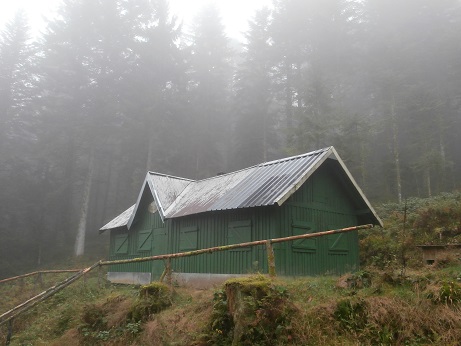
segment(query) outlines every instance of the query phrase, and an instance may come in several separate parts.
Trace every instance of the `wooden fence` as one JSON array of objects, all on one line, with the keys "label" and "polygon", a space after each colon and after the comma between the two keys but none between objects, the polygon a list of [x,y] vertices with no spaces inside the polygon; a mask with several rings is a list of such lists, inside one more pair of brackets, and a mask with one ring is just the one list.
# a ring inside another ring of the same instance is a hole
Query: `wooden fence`
[{"label": "wooden fence", "polygon": [[8,311],[0,315],[0,326],[9,322],[9,336],[6,341],[8,346],[11,333],[12,320],[20,314],[30,309],[42,301],[52,296],[94,269],[100,267],[108,265],[159,260],[165,260],[165,269],[160,279],[161,282],[166,278],[169,283],[171,282],[171,259],[191,256],[251,246],[265,245],[267,250],[269,274],[272,278],[276,275],[275,260],[272,244],[277,243],[291,241],[301,239],[305,239],[340,233],[373,228],[372,224],[363,225],[328,231],[264,240],[228,245],[214,247],[186,252],[145,257],[125,260],[105,261],[100,261],[87,268],[79,270],[40,271],[22,275],[11,278],[0,280],[0,283],[9,282],[41,273],[77,272],[76,274],[55,285]]},{"label": "wooden fence", "polygon": [[4,283],[18,280],[22,281],[25,278],[30,277],[36,275],[37,277],[36,281],[40,283],[42,283],[42,276],[45,274],[67,273],[74,272],[78,272],[82,270],[80,269],[69,269],[65,270],[45,270],[37,271],[17,276],[4,279],[0,280],[0,284]]}]

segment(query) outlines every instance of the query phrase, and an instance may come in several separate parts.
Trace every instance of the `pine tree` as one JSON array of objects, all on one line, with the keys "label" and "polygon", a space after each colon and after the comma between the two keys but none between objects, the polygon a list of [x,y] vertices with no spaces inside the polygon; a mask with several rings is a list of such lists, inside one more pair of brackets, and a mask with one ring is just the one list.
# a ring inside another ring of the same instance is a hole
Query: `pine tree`
[{"label": "pine tree", "polygon": [[[122,1],[113,2],[84,0],[80,1],[66,0],[60,10],[59,17],[49,24],[49,31],[44,35],[42,68],[44,76],[41,80],[43,93],[42,98],[43,103],[41,117],[47,122],[53,124],[42,139],[51,148],[60,148],[53,159],[62,160],[59,165],[65,169],[59,177],[63,185],[61,206],[63,219],[66,229],[76,229],[74,252],[77,256],[84,253],[86,229],[95,227],[94,210],[90,207],[95,204],[94,181],[105,168],[102,164],[108,162],[100,159],[109,147],[121,140],[119,122],[124,118],[121,105],[121,96],[126,89],[122,83],[130,72],[131,53],[129,44],[132,34],[131,25],[124,14]],[[69,245],[69,239],[62,239],[64,244]],[[69,184],[63,184],[67,179]]]},{"label": "pine tree", "polygon": [[[0,34],[0,187],[0,239],[0,276],[11,273],[21,267],[29,267],[36,263],[36,242],[35,229],[31,226],[37,221],[36,217],[42,209],[41,204],[36,203],[34,191],[40,192],[41,172],[40,163],[35,159],[37,134],[38,136],[36,113],[33,106],[37,75],[35,67],[36,57],[36,51],[33,43],[30,38],[27,18],[25,12],[20,9]],[[27,252],[31,256],[18,259],[17,253]]]},{"label": "pine tree", "polygon": [[224,32],[224,28],[216,6],[211,5],[202,9],[196,20],[196,25],[192,34],[190,84],[191,110],[191,146],[195,169],[195,177],[207,177],[227,170],[227,156],[230,143],[231,123],[229,113],[230,88],[232,75],[232,69],[230,64],[231,54],[229,47],[229,41]]},{"label": "pine tree", "polygon": [[239,66],[236,74],[235,93],[233,110],[235,115],[233,154],[233,164],[238,168],[247,167],[256,163],[268,161],[273,154],[277,141],[275,133],[275,109],[272,80],[273,70],[272,48],[270,44],[271,39],[269,34],[270,16],[271,12],[268,8],[264,8],[256,13],[254,20],[249,23],[249,30],[246,36],[245,50],[242,56],[243,60]]},{"label": "pine tree", "polygon": [[27,131],[28,121],[30,126],[31,116],[29,107],[34,90],[34,72],[33,68],[35,53],[29,35],[29,30],[25,11],[19,10],[15,15],[12,21],[8,22],[0,36],[0,157],[5,155],[13,137],[24,137],[24,131]]}]

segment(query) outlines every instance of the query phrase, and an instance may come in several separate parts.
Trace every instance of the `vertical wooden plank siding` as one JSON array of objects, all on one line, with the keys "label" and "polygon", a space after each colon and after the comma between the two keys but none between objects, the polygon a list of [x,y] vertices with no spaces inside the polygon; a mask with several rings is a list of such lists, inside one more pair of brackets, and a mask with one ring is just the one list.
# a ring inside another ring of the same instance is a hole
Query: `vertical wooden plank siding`
[{"label": "vertical wooden plank siding", "polygon": [[[282,207],[282,227],[290,231],[290,235],[294,235],[296,223],[311,223],[316,231],[323,231],[359,224],[353,206],[353,202],[329,170],[321,166],[308,181],[292,196],[288,199]],[[335,248],[335,239],[325,237],[317,238],[316,250],[304,251],[293,248],[293,244],[286,243],[286,275],[316,275],[328,273],[339,274],[358,269],[358,246],[357,231],[342,235],[341,244],[345,244],[344,249]]]},{"label": "vertical wooden plank siding", "polygon": [[[111,231],[110,252],[109,260],[130,259],[145,256],[153,256],[152,245],[148,251],[139,251],[138,248],[139,232],[142,230],[151,230],[156,227],[162,227],[163,225],[158,213],[153,214],[149,212],[146,212],[141,219],[137,221],[137,222],[129,232],[118,230]],[[152,263],[147,262],[145,263],[134,263],[114,265],[109,266],[109,271],[114,272],[135,272],[148,273],[152,271]],[[115,236],[123,234],[128,235],[128,251],[124,254],[117,254],[114,250],[114,240]],[[151,242],[152,240],[152,234],[151,236]]]}]

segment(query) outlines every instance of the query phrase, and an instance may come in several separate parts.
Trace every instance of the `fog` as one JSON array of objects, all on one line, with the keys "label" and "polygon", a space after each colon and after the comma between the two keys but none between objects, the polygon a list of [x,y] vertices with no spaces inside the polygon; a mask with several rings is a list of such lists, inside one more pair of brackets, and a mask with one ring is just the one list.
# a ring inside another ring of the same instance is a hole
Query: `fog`
[{"label": "fog", "polygon": [[82,255],[104,258],[107,254],[108,237],[99,235],[97,230],[107,221],[134,203],[147,170],[193,179],[200,179],[244,168],[258,163],[334,145],[368,198],[374,202],[399,201],[410,196],[427,196],[460,189],[461,104],[461,5],[459,0],[297,0],[275,1],[268,7],[259,7],[253,12],[242,36],[230,34],[229,24],[223,24],[223,8],[207,5],[196,9],[196,14],[182,26],[166,0],[65,0],[55,16],[45,20],[42,36],[34,36],[24,12],[20,12],[3,28],[0,38],[0,278],[39,266],[45,266]]}]

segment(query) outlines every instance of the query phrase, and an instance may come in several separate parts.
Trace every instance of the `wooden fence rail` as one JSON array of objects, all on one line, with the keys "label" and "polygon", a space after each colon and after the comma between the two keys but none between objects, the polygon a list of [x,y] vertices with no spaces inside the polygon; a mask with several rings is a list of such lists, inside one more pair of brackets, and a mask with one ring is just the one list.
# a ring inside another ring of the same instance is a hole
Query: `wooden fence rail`
[{"label": "wooden fence rail", "polygon": [[[340,233],[373,228],[372,224],[351,227],[335,230],[286,237],[235,244],[220,246],[180,253],[159,255],[132,259],[125,260],[105,261],[100,261],[85,269],[79,271],[74,275],[55,285],[8,311],[0,315],[0,326],[9,321],[11,326],[12,319],[36,305],[40,302],[52,296],[97,267],[109,265],[160,260],[165,260],[165,272],[162,274],[161,281],[165,276],[171,279],[171,259],[221,251],[251,246],[265,245],[267,250],[269,273],[270,276],[275,276],[275,259],[272,244],[301,239],[305,239]],[[42,271],[26,274],[12,278],[5,279],[0,282],[6,282],[40,273],[63,272],[74,272],[78,270],[64,270],[62,271]]]},{"label": "wooden fence rail", "polygon": [[98,262],[89,267],[80,271],[74,275],[55,285],[35,296],[23,303],[4,313],[0,317],[0,326],[23,312],[28,310],[40,302],[48,298],[57,293],[92,270],[99,266],[99,262]]},{"label": "wooden fence rail", "polygon": [[21,279],[32,276],[37,275],[47,274],[54,273],[59,273],[78,272],[82,270],[83,269],[70,269],[66,270],[45,270],[37,271],[17,276],[4,279],[0,280],[0,284]]}]

